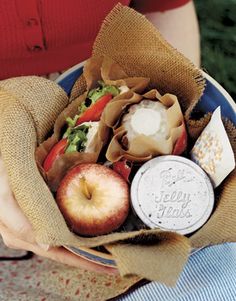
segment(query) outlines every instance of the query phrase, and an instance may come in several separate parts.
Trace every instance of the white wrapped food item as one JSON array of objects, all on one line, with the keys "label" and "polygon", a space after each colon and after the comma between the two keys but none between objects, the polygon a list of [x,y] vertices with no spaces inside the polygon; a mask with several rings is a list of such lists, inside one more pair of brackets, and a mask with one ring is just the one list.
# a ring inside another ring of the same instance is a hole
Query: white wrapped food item
[{"label": "white wrapped food item", "polygon": [[139,135],[144,135],[158,141],[162,141],[168,138],[169,133],[168,120],[167,121],[166,107],[160,102],[149,100],[142,100],[139,104],[135,104],[130,107],[128,113],[124,115],[122,123],[126,131],[127,131],[126,136],[129,142],[135,139]]},{"label": "white wrapped food item", "polygon": [[227,134],[224,127],[223,123],[221,119],[221,110],[219,106],[213,113],[210,121],[201,134],[197,140],[191,152],[191,159],[201,167],[208,174],[211,179],[214,186],[215,187],[219,186],[220,184],[235,167],[235,160],[233,151]]}]

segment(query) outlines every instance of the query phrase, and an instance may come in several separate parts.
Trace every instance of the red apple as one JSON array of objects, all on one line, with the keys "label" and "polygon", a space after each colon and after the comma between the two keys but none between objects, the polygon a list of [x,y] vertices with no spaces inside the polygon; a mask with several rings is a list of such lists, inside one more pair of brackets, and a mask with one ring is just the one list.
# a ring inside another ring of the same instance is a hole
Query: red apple
[{"label": "red apple", "polygon": [[129,210],[129,187],[125,180],[117,173],[107,167],[97,164],[80,164],[69,171],[62,181],[57,192],[57,203],[68,225],[72,231],[78,234],[89,236],[93,236],[106,234],[115,230],[120,227],[127,217]]}]

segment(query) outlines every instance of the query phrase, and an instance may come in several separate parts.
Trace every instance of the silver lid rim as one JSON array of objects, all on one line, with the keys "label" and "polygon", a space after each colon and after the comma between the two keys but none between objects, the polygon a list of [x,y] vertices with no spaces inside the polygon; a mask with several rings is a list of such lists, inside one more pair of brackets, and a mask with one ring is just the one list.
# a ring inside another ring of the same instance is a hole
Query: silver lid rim
[{"label": "silver lid rim", "polygon": [[[208,176],[203,169],[200,168],[197,164],[190,160],[186,158],[178,156],[170,155],[160,156],[155,158],[148,161],[139,169],[134,178],[132,182],[131,189],[131,206],[134,212],[145,225],[152,229],[157,228],[166,231],[173,231],[183,235],[186,235],[194,232],[205,224],[209,218],[211,214],[214,207],[214,192],[212,184]],[[209,202],[206,208],[202,217],[198,219],[195,223],[190,225],[189,227],[185,227],[181,229],[171,229],[161,226],[158,222],[158,224],[154,222],[144,213],[139,205],[138,197],[138,193],[139,183],[142,177],[149,169],[154,167],[161,162],[166,162],[164,161],[168,162],[172,161],[179,162],[186,164],[193,169],[204,178],[208,189],[208,196]]]}]

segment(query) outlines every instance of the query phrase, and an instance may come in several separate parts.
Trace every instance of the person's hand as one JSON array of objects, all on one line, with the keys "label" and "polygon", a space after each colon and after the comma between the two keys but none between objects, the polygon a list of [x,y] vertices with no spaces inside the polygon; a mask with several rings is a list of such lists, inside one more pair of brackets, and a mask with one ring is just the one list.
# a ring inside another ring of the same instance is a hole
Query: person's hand
[{"label": "person's hand", "polygon": [[8,178],[1,156],[0,157],[0,227],[0,233],[6,246],[15,249],[27,250],[44,257],[72,266],[77,267],[96,272],[111,274],[118,274],[118,270],[116,268],[106,267],[91,262],[70,252],[62,247],[54,247],[50,248],[44,245],[39,245],[36,243],[32,227],[30,223],[21,210],[12,193],[9,184]]}]

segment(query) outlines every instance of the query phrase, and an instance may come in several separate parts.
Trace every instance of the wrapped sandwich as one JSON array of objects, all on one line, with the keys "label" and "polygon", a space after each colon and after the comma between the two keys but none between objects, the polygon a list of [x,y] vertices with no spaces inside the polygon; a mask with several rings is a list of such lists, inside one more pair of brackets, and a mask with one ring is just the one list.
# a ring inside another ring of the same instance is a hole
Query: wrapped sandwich
[{"label": "wrapped sandwich", "polygon": [[67,116],[66,120],[68,127],[64,134],[63,133],[62,139],[53,146],[45,159],[43,163],[43,167],[46,173],[51,169],[55,161],[63,154],[71,153],[75,152],[84,153],[92,153],[96,152],[98,145],[96,144],[99,127],[99,122],[103,111],[108,102],[112,100],[116,96],[123,92],[128,90],[128,86],[125,86],[118,88],[112,85],[106,85],[103,81],[99,81],[98,84],[99,86],[89,91],[87,95],[85,100],[81,102],[81,104],[78,109],[78,113],[72,118]]}]

